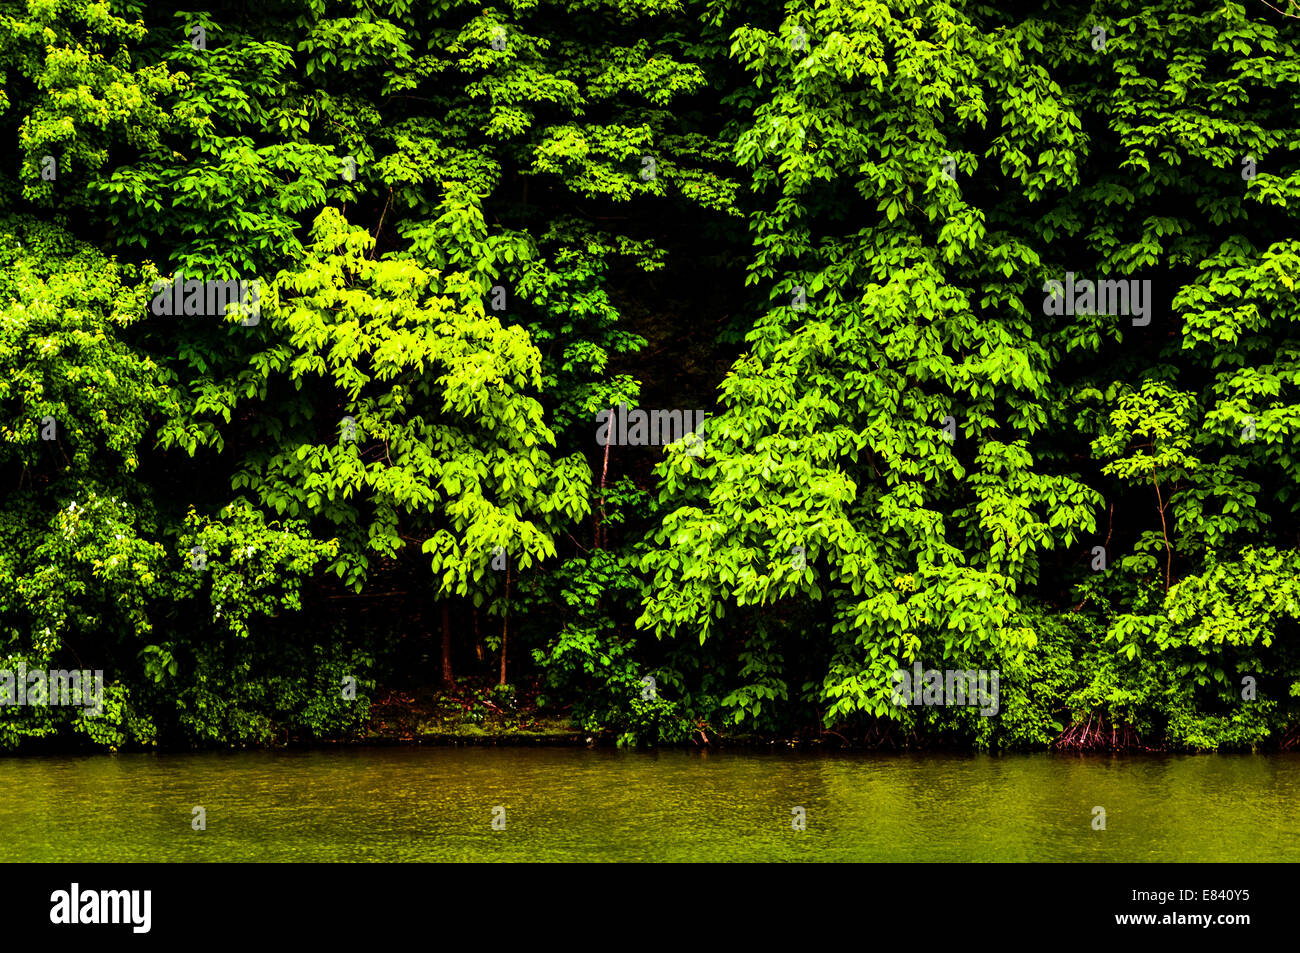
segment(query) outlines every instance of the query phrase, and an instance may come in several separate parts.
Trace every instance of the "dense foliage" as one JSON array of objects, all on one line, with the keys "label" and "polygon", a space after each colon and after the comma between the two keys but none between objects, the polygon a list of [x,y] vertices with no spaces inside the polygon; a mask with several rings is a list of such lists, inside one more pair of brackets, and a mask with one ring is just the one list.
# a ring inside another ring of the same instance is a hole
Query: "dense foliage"
[{"label": "dense foliage", "polygon": [[[1293,744],[1300,735],[1300,256],[1300,20],[1267,3],[1128,0],[1007,5],[963,0],[515,0],[492,6],[448,0],[271,0],[187,10],[138,0],[0,0],[0,133],[9,150],[0,202],[0,666],[105,671],[104,713],[35,705],[0,708],[0,745],[46,736],[110,745],[250,743],[363,736],[382,699],[496,682],[581,729],[648,743],[775,735],[909,745],[1242,748]],[[1000,672],[1000,708],[896,705],[895,671],[923,668]],[[707,411],[707,423],[649,439],[598,439],[598,420],[632,410]],[[226,310],[189,293],[222,281],[256,289]]]}]

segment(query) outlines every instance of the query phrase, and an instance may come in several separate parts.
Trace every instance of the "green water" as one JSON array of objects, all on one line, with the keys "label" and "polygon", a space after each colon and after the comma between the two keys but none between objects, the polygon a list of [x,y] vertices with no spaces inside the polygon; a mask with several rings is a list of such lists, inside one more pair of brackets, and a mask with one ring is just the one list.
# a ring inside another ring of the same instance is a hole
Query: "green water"
[{"label": "green water", "polygon": [[[809,861],[1300,861],[1300,755],[1119,757],[818,754],[508,748],[404,748],[287,752],[0,758],[0,832],[9,861],[459,861],[702,860]],[[792,831],[793,807],[806,809],[806,831]],[[206,831],[191,829],[195,805],[206,809]],[[1094,806],[1106,810],[1106,831],[1092,830]],[[504,806],[505,830],[493,830],[493,810]]]}]

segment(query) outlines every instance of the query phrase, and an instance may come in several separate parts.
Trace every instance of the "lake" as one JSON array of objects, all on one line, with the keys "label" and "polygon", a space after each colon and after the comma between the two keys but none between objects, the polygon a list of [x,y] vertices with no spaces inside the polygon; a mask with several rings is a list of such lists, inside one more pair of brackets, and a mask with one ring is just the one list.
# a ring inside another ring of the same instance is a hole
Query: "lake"
[{"label": "lake", "polygon": [[[892,754],[676,750],[648,751],[573,748],[411,747],[259,752],[0,757],[0,825],[9,861],[1300,861],[1300,754],[1123,756]],[[203,807],[207,829],[194,831],[195,807]],[[1093,830],[1095,807],[1105,810],[1105,830]]]}]

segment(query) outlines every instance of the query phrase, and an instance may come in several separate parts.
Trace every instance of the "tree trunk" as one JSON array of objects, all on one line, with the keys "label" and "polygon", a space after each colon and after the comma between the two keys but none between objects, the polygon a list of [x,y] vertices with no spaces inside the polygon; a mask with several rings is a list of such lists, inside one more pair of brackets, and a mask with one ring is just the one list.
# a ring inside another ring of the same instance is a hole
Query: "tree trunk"
[{"label": "tree trunk", "polygon": [[[595,549],[602,549],[604,532],[603,527],[605,516],[605,489],[610,453],[610,442],[608,439],[605,445],[601,475],[598,507],[593,516],[595,527],[593,545]],[[615,412],[617,408],[611,408],[611,415]]]},{"label": "tree trunk", "polygon": [[507,639],[506,624],[503,623],[499,684],[503,686],[507,684],[507,676],[506,672],[507,666],[507,653],[506,655]]},{"label": "tree trunk", "polygon": [[441,657],[442,679],[444,688],[450,689],[456,687],[452,665],[452,639],[449,601],[443,600],[441,608],[442,627],[441,640]]},{"label": "tree trunk", "polygon": [[508,626],[508,611],[510,587],[510,570],[508,566],[507,573],[505,591],[506,604],[503,613],[499,685],[507,685],[507,648]]}]

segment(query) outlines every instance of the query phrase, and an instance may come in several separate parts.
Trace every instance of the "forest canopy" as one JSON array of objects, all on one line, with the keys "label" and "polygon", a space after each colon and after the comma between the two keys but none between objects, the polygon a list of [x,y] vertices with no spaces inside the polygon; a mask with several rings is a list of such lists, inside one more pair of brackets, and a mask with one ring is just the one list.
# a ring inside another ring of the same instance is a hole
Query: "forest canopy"
[{"label": "forest canopy", "polygon": [[[140,0],[0,0],[0,324],[0,667],[103,670],[104,710],[0,704],[0,745],[71,739],[103,746],[248,744],[366,737],[393,698],[472,698],[636,744],[799,737],[899,746],[1249,748],[1300,742],[1300,238],[1300,8],[1280,3],[1165,0],[1022,3],[904,0],[517,0],[270,0],[186,9]],[[997,673],[998,709],[898,701],[900,671]]]}]

